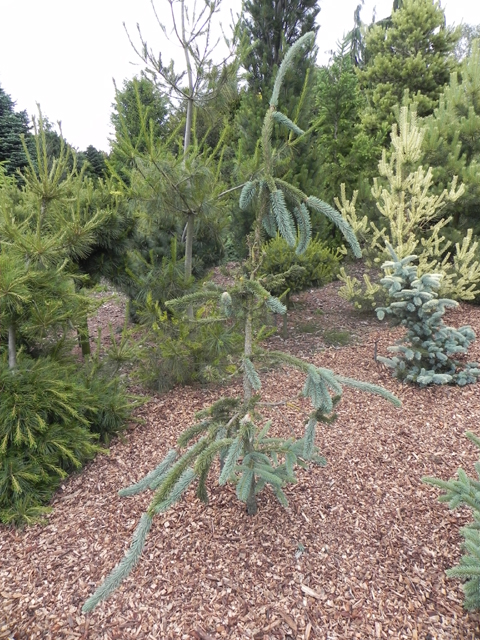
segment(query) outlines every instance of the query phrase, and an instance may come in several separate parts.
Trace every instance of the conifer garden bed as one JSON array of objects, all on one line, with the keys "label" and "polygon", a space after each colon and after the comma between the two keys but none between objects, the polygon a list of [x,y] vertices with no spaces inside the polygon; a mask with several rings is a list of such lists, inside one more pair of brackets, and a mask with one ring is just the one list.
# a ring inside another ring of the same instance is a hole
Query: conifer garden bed
[{"label": "conifer garden bed", "polygon": [[[285,487],[290,507],[284,509],[268,491],[259,496],[259,514],[248,518],[232,487],[209,486],[211,501],[207,507],[198,501],[191,490],[176,506],[155,519],[140,564],[111,597],[88,615],[81,614],[81,605],[122,556],[150,495],[120,498],[117,491],[142,477],[161,459],[192,420],[194,413],[226,393],[223,388],[178,388],[154,398],[137,412],[146,421],[110,444],[110,455],[100,455],[79,474],[69,478],[56,494],[46,526],[36,525],[23,530],[0,527],[0,638],[29,639],[175,639],[339,640],[389,638],[424,640],[475,639],[480,632],[480,615],[463,611],[460,582],[446,578],[444,570],[458,563],[461,554],[459,529],[470,519],[467,510],[451,511],[437,500],[439,491],[420,482],[425,475],[450,479],[460,466],[471,473],[478,454],[464,434],[468,429],[480,435],[480,386],[421,388],[403,385],[374,360],[375,346],[380,356],[401,334],[370,317],[353,313],[349,304],[337,296],[338,282],[296,297],[296,307],[288,316],[289,337],[284,341],[278,336],[270,339],[272,348],[281,348],[341,374],[385,386],[403,401],[399,410],[380,398],[345,388],[335,424],[320,428],[317,443],[328,467],[298,471],[298,484]],[[262,373],[264,398],[273,403],[301,391],[301,382],[295,373],[286,368]],[[302,434],[308,410],[303,399],[271,408],[279,435]],[[449,325],[470,324],[480,337],[480,308],[464,304],[446,315]],[[469,350],[469,360],[480,360],[479,338]],[[111,304],[98,321],[107,327]]]}]

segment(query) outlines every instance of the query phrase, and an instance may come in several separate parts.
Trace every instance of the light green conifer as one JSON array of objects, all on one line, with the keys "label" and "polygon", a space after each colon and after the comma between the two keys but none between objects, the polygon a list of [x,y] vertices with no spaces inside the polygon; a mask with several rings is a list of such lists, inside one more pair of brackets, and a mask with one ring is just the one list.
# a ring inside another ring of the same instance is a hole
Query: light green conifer
[{"label": "light green conifer", "polygon": [[[477,243],[474,239],[471,230],[467,231],[463,239],[453,247],[443,234],[444,228],[452,218],[442,218],[442,211],[447,203],[454,203],[464,194],[465,188],[463,184],[457,185],[457,176],[451,176],[451,184],[440,193],[435,193],[432,168],[425,169],[421,164],[424,129],[419,125],[415,108],[401,107],[399,114],[399,124],[392,127],[390,156],[384,149],[379,166],[380,177],[375,179],[372,193],[376,201],[381,220],[377,223],[368,220],[366,216],[361,219],[357,218],[355,207],[356,193],[350,202],[342,191],[341,200],[335,200],[345,219],[367,244],[366,255],[376,264],[380,264],[385,257],[385,244],[390,243],[400,260],[411,254],[417,255],[419,274],[438,272],[442,274],[440,295],[466,300],[473,299],[480,288],[480,265],[477,260]],[[340,292],[341,297],[354,301],[359,308],[376,307],[380,285],[371,283],[367,275],[363,287],[357,279],[349,277],[343,269],[339,278],[345,283]]]}]

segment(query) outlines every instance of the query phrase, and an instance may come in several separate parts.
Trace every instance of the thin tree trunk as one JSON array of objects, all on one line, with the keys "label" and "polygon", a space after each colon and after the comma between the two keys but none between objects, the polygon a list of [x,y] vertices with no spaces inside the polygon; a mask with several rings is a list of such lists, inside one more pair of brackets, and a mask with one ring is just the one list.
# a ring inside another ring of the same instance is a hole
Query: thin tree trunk
[{"label": "thin tree trunk", "polygon": [[256,484],[255,477],[253,476],[251,484],[250,493],[246,502],[247,512],[248,515],[255,515],[258,509],[257,500],[255,492],[255,488]]},{"label": "thin tree trunk", "polygon": [[[184,0],[182,0],[181,7],[181,18],[182,40],[186,63],[189,92],[189,97],[187,101],[187,109],[184,136],[184,152],[183,163],[185,164],[191,141],[191,134],[193,118],[194,99],[193,98],[193,76],[188,46],[186,41],[185,24],[185,11]],[[189,214],[187,218],[187,223],[185,245],[185,281],[187,282],[192,276],[193,247],[194,225],[194,218],[193,214]],[[187,315],[190,321],[194,319],[193,306],[190,304],[187,309]]]},{"label": "thin tree trunk", "polygon": [[[186,121],[184,135],[184,162],[187,156],[191,141],[191,135],[193,116],[193,98],[189,98],[187,101],[187,106]],[[193,84],[192,89],[193,91]]]},{"label": "thin tree trunk", "polygon": [[288,333],[287,318],[288,311],[286,311],[282,316],[282,337],[285,341],[288,337]]},{"label": "thin tree trunk", "polygon": [[[194,214],[189,214],[187,218],[185,246],[185,263],[184,272],[185,282],[187,283],[192,276],[193,252],[194,221]],[[187,308],[187,316],[190,321],[194,319],[193,305],[189,304]]]},{"label": "thin tree trunk", "polygon": [[[252,317],[251,311],[248,311],[245,323],[245,332],[244,355],[245,357],[250,358],[253,351],[253,340]],[[257,512],[257,501],[255,492],[256,484],[255,476],[253,475],[250,487],[250,491],[246,503],[248,515],[255,515]],[[249,404],[253,394],[253,389],[247,374],[246,369],[244,369],[243,379],[244,395],[244,404],[246,408]],[[246,441],[245,453],[249,453],[252,449],[251,443]]]},{"label": "thin tree trunk", "polygon": [[90,339],[89,334],[88,326],[88,322],[87,318],[83,318],[80,323],[80,325],[77,329],[78,340],[81,348],[83,358],[85,359],[91,355]]},{"label": "thin tree trunk", "polygon": [[[246,316],[245,327],[244,357],[249,358],[251,357],[253,349],[252,320],[252,316],[250,310]],[[253,389],[247,374],[246,368],[244,367],[243,379],[244,397],[244,403],[246,407],[249,403],[253,394]]]},{"label": "thin tree trunk", "polygon": [[15,326],[12,322],[8,329],[8,357],[9,369],[11,370],[15,369],[17,365],[16,348],[16,333]]}]

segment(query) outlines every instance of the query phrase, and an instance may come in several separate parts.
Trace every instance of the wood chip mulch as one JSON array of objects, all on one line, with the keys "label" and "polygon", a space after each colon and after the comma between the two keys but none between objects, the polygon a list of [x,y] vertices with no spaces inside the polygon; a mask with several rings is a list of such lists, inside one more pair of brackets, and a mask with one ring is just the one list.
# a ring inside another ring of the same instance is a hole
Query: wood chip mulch
[{"label": "wood chip mulch", "polygon": [[[268,490],[260,495],[258,515],[248,518],[233,489],[211,482],[209,506],[199,503],[192,492],[167,513],[156,518],[139,566],[110,598],[86,616],[81,613],[81,605],[122,557],[150,495],[119,499],[116,491],[140,479],[160,461],[196,412],[220,396],[241,389],[238,380],[232,388],[180,388],[154,398],[138,411],[145,423],[131,430],[76,476],[69,478],[55,495],[47,524],[20,530],[0,527],[0,639],[87,639],[95,640],[166,639],[345,640],[362,639],[458,640],[480,638],[480,615],[463,611],[460,582],[445,578],[445,569],[457,563],[461,554],[459,528],[469,521],[469,510],[451,511],[437,501],[438,491],[420,481],[425,474],[450,479],[460,465],[471,474],[479,453],[463,434],[468,430],[480,433],[480,385],[463,388],[443,387],[420,389],[403,385],[373,359],[375,344],[382,355],[400,334],[373,319],[357,315],[337,295],[337,283],[296,297],[298,310],[289,314],[289,339],[271,338],[272,346],[310,357],[312,362],[342,374],[385,386],[403,400],[400,410],[378,397],[346,389],[335,424],[319,429],[317,443],[328,461],[327,467],[298,471],[298,484],[287,487],[289,509],[283,509]],[[295,372],[284,369],[265,373],[262,379],[265,399],[274,402],[291,396],[291,404],[272,409],[276,433],[301,435],[307,406],[297,397],[303,383]],[[448,324],[471,324],[480,337],[480,308],[463,304],[447,316]],[[349,346],[324,348],[323,330],[327,322],[348,329],[353,337]],[[301,333],[305,320],[318,322],[319,332]],[[480,339],[470,348],[469,359],[480,361]]]}]

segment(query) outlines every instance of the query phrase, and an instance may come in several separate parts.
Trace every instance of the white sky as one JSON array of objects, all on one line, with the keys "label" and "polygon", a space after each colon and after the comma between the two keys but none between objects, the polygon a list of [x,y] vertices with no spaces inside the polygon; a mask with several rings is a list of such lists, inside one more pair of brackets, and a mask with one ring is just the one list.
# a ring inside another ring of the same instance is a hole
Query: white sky
[{"label": "white sky", "polygon": [[[175,56],[173,45],[167,41],[157,25],[149,0],[4,0],[0,0],[0,84],[16,103],[16,110],[26,109],[29,115],[36,114],[36,103],[40,103],[44,115],[54,122],[61,119],[63,132],[68,141],[79,150],[84,150],[90,144],[105,151],[109,149],[108,138],[111,134],[109,119],[114,96],[113,77],[120,87],[124,79],[133,77],[143,66],[130,46],[123,27],[124,21],[136,43],[136,24],[139,23],[148,42],[155,51],[162,51],[165,60]],[[320,0],[321,10],[317,21],[321,26],[317,42],[320,52],[319,63],[326,63],[329,57],[327,52],[336,48],[336,43],[353,25],[353,12],[360,0]],[[448,24],[480,24],[480,0],[443,0]],[[377,21],[390,14],[393,0],[365,0],[362,16],[363,22],[370,22],[375,5]],[[155,0],[160,19],[166,19],[168,6],[165,0]],[[239,11],[241,0],[223,0],[223,4],[228,10]],[[227,15],[224,20],[228,26],[229,20]]]}]

